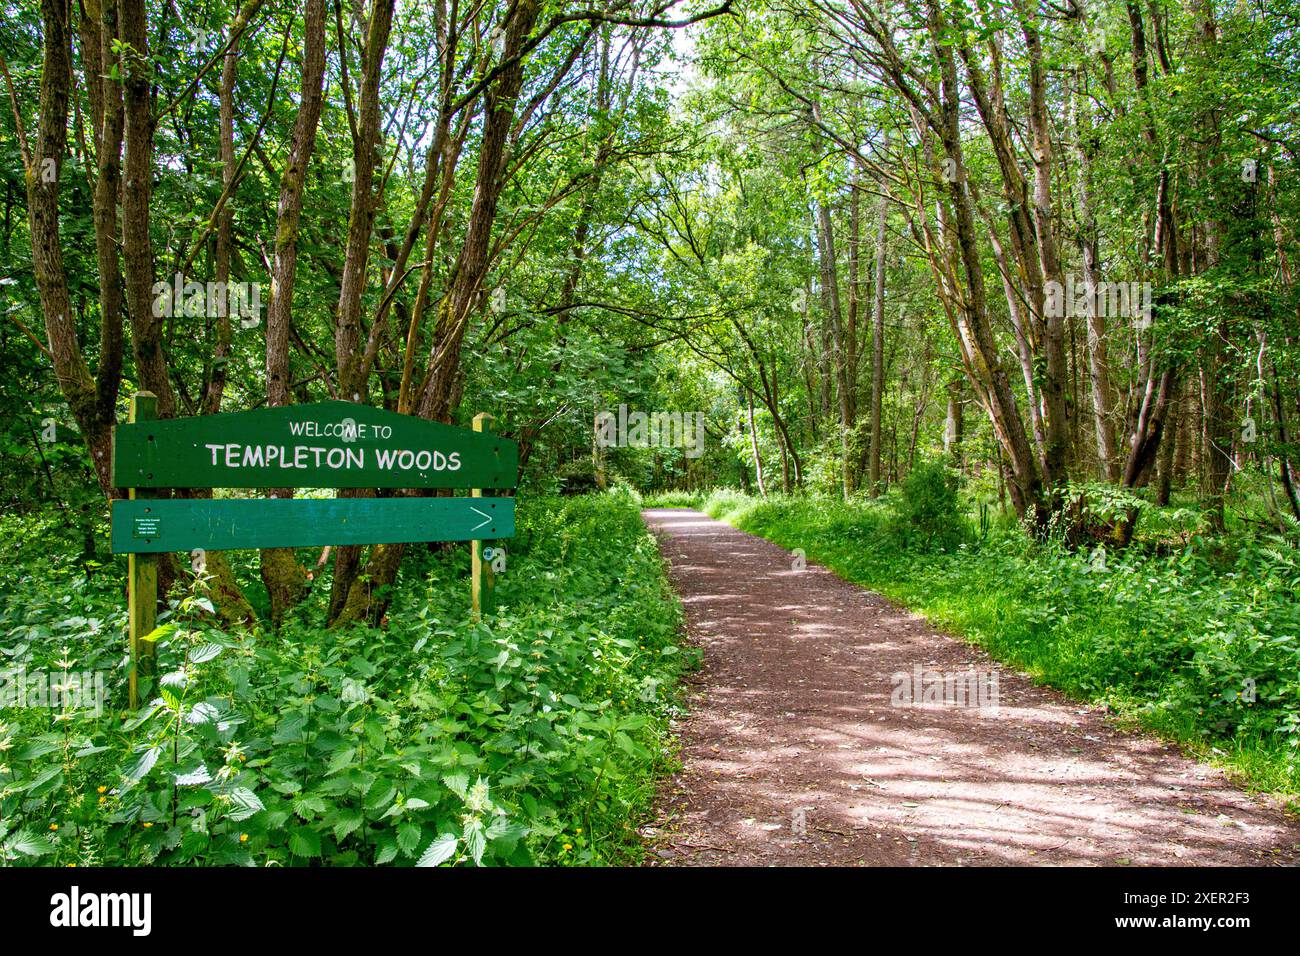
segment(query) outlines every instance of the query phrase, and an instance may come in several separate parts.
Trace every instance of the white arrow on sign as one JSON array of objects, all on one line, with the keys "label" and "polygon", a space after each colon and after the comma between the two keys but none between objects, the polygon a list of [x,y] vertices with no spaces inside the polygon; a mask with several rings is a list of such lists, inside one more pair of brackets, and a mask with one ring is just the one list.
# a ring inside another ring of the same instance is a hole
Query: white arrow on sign
[{"label": "white arrow on sign", "polygon": [[493,517],[491,516],[472,506],[471,505],[471,510],[484,517],[485,520],[472,528],[471,531],[477,530],[487,524],[491,523]]}]

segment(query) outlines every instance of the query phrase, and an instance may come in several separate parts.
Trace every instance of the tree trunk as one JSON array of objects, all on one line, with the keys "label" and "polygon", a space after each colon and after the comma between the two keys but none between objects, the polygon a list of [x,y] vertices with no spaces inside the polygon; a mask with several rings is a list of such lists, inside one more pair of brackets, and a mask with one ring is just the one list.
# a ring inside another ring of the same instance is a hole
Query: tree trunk
[{"label": "tree trunk", "polygon": [[[267,310],[266,338],[267,406],[278,407],[291,404],[289,348],[298,247],[298,237],[308,165],[312,154],[323,103],[322,85],[325,65],[324,0],[307,0],[304,30],[301,100],[280,184],[271,295]],[[261,574],[270,598],[272,621],[278,626],[286,612],[306,595],[306,570],[296,559],[291,549],[278,548],[261,551]],[[284,488],[271,490],[271,497],[292,497],[292,489]]]},{"label": "tree trunk", "polygon": [[[377,0],[372,9],[363,60],[359,112],[353,145],[352,188],[347,235],[334,334],[339,396],[345,401],[365,404],[369,371],[362,345],[361,315],[375,215],[380,199],[374,188],[375,172],[384,162],[380,146],[381,116],[379,98],[382,64],[391,29],[395,0]],[[330,621],[340,612],[360,566],[361,546],[349,545],[336,548],[329,612]],[[374,497],[372,489],[341,489],[338,498]]]},{"label": "tree trunk", "polygon": [[[49,353],[61,390],[83,435],[102,493],[111,497],[111,424],[116,395],[116,375],[102,376],[103,391],[92,377],[80,346],[61,247],[59,219],[59,195],[62,167],[67,147],[67,121],[72,75],[68,29],[69,13],[67,0],[41,0],[44,33],[38,128],[34,155],[27,158],[26,180],[33,269],[42,307]],[[101,362],[120,363],[120,337],[116,354],[101,355]]]},{"label": "tree trunk", "polygon": [[882,411],[884,384],[884,322],[886,279],[888,197],[882,182],[882,193],[879,200],[875,251],[872,331],[872,366],[869,453],[868,458],[870,495],[874,498],[880,496],[881,490]]},{"label": "tree trunk", "polygon": [[151,94],[152,62],[149,58],[145,0],[122,0],[122,43],[121,65],[125,94],[125,178],[122,191],[122,248],[126,297],[131,323],[133,348],[139,384],[156,395],[159,418],[173,418],[178,410],[163,344],[163,317],[154,306],[154,266],[150,224],[155,132],[154,103]]},{"label": "tree trunk", "polygon": [[748,412],[748,419],[752,453],[754,457],[756,482],[760,491],[761,497],[766,498],[767,494],[761,454],[759,446],[755,422],[753,398],[753,393],[746,388]]},{"label": "tree trunk", "polygon": [[1173,401],[1164,428],[1165,433],[1159,448],[1157,464],[1156,503],[1160,506],[1168,506],[1171,497],[1177,437],[1180,426],[1180,418],[1177,400]]},{"label": "tree trunk", "polygon": [[836,393],[838,400],[842,494],[847,499],[854,491],[854,478],[848,446],[849,431],[852,426],[852,415],[847,356],[840,297],[833,227],[829,207],[819,201],[817,209],[819,252],[823,305],[831,334]]},{"label": "tree trunk", "polygon": [[960,469],[962,464],[962,446],[964,434],[963,403],[962,392],[963,378],[954,378],[947,384],[947,410],[944,434],[944,455],[952,467]]},{"label": "tree trunk", "polygon": [[1077,72],[1077,87],[1075,95],[1075,152],[1079,167],[1077,182],[1077,197],[1079,213],[1079,231],[1077,243],[1080,250],[1085,286],[1095,294],[1089,296],[1090,307],[1086,316],[1089,375],[1098,460],[1102,477],[1117,484],[1121,478],[1113,421],[1113,405],[1109,367],[1106,320],[1097,306],[1096,290],[1100,287],[1101,278],[1098,267],[1098,229],[1092,205],[1092,160],[1096,149],[1089,100],[1083,88],[1084,70]]},{"label": "tree trunk", "polygon": [[1231,453],[1234,434],[1230,397],[1224,381],[1227,377],[1227,371],[1217,349],[1204,355],[1201,371],[1201,395],[1203,410],[1202,438],[1204,478],[1202,488],[1203,504],[1207,511],[1210,527],[1217,532],[1225,531],[1225,497],[1232,468]]},{"label": "tree trunk", "polygon": [[[520,0],[507,15],[501,61],[506,64],[487,93],[474,191],[464,241],[454,267],[451,285],[439,304],[427,371],[413,404],[406,395],[399,397],[399,408],[412,404],[419,418],[450,423],[461,371],[460,354],[470,317],[483,293],[483,283],[490,266],[491,234],[501,193],[504,186],[508,139],[516,116],[516,104],[525,76],[525,46],[539,13],[539,0]],[[387,601],[378,594],[395,580],[404,552],[404,545],[377,545],[372,549],[363,574],[355,577],[333,623],[340,626],[364,618],[379,619]]]},{"label": "tree trunk", "polygon": [[454,384],[460,372],[460,352],[471,313],[483,290],[482,285],[489,266],[490,238],[504,181],[507,140],[514,122],[516,102],[525,76],[523,49],[539,13],[539,0],[519,0],[509,15],[505,29],[503,61],[511,64],[499,74],[486,99],[474,194],[464,241],[453,271],[453,282],[440,303],[429,359],[429,367],[415,407],[420,418],[449,423]]}]

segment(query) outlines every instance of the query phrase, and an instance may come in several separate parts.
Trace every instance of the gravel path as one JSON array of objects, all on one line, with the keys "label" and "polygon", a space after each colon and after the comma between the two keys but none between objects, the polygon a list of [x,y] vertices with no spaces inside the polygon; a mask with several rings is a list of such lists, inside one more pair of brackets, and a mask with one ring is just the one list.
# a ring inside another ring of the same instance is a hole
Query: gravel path
[{"label": "gravel path", "polygon": [[[658,822],[646,830],[653,861],[661,865],[1294,865],[1300,858],[1300,823],[1269,800],[1234,789],[1217,769],[1185,759],[1173,746],[1119,729],[1098,709],[1080,704],[997,665],[979,649],[937,633],[918,617],[814,564],[804,567],[782,548],[688,509],[653,509],[643,513],[660,544],[687,612],[690,640],[703,651],[703,669],[691,678],[689,715],[679,724],[684,767],[660,793]],[[924,701],[933,674],[969,674],[998,675],[995,708],[986,676],[984,705]],[[917,684],[914,703],[905,705],[909,684]]]}]

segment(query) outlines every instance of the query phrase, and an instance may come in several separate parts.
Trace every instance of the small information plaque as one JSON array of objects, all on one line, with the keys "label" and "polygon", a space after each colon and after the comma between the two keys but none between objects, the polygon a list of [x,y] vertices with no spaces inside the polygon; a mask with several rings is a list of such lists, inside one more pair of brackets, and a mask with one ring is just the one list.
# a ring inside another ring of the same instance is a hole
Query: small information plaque
[{"label": "small information plaque", "polygon": [[153,538],[158,537],[160,530],[160,517],[135,517],[133,520],[133,538]]}]

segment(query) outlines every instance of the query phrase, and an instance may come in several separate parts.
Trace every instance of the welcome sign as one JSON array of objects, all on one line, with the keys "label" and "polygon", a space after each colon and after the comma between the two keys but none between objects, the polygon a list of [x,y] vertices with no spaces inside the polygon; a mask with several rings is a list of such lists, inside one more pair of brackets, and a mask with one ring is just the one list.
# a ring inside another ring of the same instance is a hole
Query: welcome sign
[{"label": "welcome sign", "polygon": [[[157,556],[163,552],[470,540],[473,613],[491,607],[494,574],[484,554],[484,542],[514,535],[514,497],[483,497],[483,489],[513,489],[517,483],[518,445],[487,428],[490,415],[478,414],[472,431],[356,404],[334,401],[180,419],[156,420],[156,396],[140,391],[132,399],[130,421],[113,429],[112,482],[129,493],[111,504],[111,551],[129,555],[129,625],[133,666],[130,678],[131,706],[139,705],[138,673],[151,657],[156,606]],[[169,498],[157,488],[315,488],[470,489],[471,497],[233,498]]]},{"label": "welcome sign", "polygon": [[114,433],[113,480],[117,487],[156,488],[513,488],[517,478],[518,444],[487,432],[475,432],[339,400],[316,403],[183,419],[143,421],[117,426]]}]

